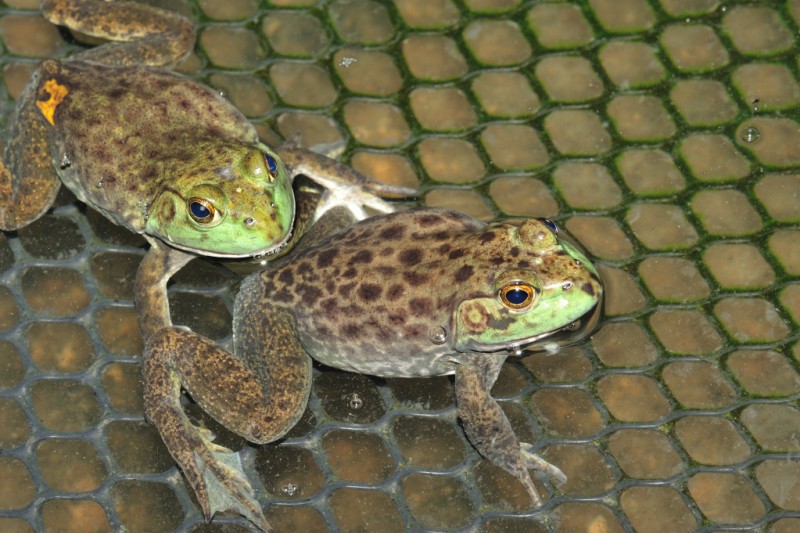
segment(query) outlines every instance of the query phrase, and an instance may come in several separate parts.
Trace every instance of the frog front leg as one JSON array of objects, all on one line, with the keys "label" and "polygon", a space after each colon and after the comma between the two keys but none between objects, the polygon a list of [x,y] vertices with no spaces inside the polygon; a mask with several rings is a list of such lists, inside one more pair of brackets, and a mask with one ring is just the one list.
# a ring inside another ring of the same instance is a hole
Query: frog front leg
[{"label": "frog front leg", "polygon": [[529,467],[544,472],[559,484],[566,482],[566,476],[556,467],[533,453],[531,444],[520,443],[503,411],[495,399],[491,397],[490,390],[497,378],[505,358],[496,354],[482,354],[474,353],[457,364],[455,377],[457,410],[468,438],[482,456],[516,477],[525,487],[535,507],[542,506],[542,500],[528,472]]},{"label": "frog front leg", "polygon": [[304,175],[325,189],[315,213],[315,221],[330,210],[339,207],[343,207],[350,211],[357,222],[368,217],[366,207],[381,213],[395,212],[395,207],[380,197],[410,198],[419,194],[416,189],[385,184],[368,178],[354,169],[338,161],[304,148],[298,146],[293,142],[285,142],[276,151],[285,165],[290,176]]}]

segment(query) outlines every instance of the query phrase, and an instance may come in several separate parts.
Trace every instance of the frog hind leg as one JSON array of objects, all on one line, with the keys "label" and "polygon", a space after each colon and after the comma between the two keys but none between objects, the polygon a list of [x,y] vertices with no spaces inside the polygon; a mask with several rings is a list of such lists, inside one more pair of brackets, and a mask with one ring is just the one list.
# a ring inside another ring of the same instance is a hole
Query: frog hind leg
[{"label": "frog hind leg", "polygon": [[37,72],[20,97],[19,102],[12,118],[3,160],[0,164],[0,230],[14,230],[33,222],[52,206],[61,183],[52,164],[49,147],[47,126],[36,106],[36,101],[39,73]]},{"label": "frog hind leg", "polygon": [[[209,369],[222,370],[226,379],[246,378],[247,370],[235,361],[231,365],[230,356],[212,341],[190,331],[172,327],[159,330],[146,344],[143,369],[145,410],[148,420],[156,426],[173,459],[177,462],[195,493],[207,521],[218,512],[231,510],[244,516],[263,531],[270,533],[272,529],[255,497],[254,491],[245,474],[239,454],[214,443],[214,435],[207,429],[194,426],[184,412],[180,401],[182,384],[193,390],[193,379],[187,377],[193,374],[198,382],[208,377]],[[203,397],[195,391],[194,399]]]},{"label": "frog hind leg", "polygon": [[[247,322],[258,323],[250,327],[240,326],[238,349],[248,351],[243,357],[235,357],[211,340],[189,330],[171,325],[166,282],[194,256],[168,247],[151,238],[151,248],[138,269],[136,281],[136,304],[145,345],[143,366],[145,410],[148,420],[155,425],[170,453],[180,467],[193,489],[208,521],[219,511],[231,510],[243,515],[264,531],[271,530],[244,472],[239,454],[214,443],[212,433],[193,425],[182,408],[180,391],[183,387],[205,411],[227,428],[252,442],[263,443],[274,441],[291,428],[303,413],[310,390],[311,374],[310,360],[294,337],[291,317],[266,311],[263,319],[258,307],[251,305],[235,313],[245,313]],[[266,372],[259,369],[265,364],[270,368]],[[247,316],[252,311],[258,316]]]},{"label": "frog hind leg", "polygon": [[458,414],[469,439],[482,456],[516,477],[525,487],[535,507],[540,507],[543,502],[528,471],[529,468],[544,472],[560,484],[567,480],[564,474],[557,468],[535,454],[531,445],[526,443],[520,443],[514,432],[508,419],[495,399],[491,397],[490,390],[499,373],[504,357],[493,354],[471,354],[470,360],[458,364],[456,368],[456,393]]},{"label": "frog hind leg", "polygon": [[192,21],[176,13],[131,1],[83,0],[42,0],[41,9],[44,16],[51,22],[91,36],[107,39],[114,42],[104,44],[83,52],[75,57],[108,65],[121,66],[147,66],[172,67],[192,50],[195,40],[195,29]]}]

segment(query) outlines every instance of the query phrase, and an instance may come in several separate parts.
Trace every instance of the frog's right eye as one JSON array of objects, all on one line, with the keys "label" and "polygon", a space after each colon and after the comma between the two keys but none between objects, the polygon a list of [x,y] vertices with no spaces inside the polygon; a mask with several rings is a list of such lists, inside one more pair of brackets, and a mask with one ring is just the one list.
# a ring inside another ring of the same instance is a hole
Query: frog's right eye
[{"label": "frog's right eye", "polygon": [[268,154],[264,154],[265,163],[269,173],[273,178],[276,177],[278,170],[278,164],[276,159],[272,156]]},{"label": "frog's right eye", "polygon": [[557,224],[551,220],[547,218],[539,218],[538,220],[544,224],[553,234],[558,234],[559,229]]},{"label": "frog's right eye", "polygon": [[516,310],[525,309],[531,306],[538,298],[540,291],[535,287],[527,283],[521,282],[514,282],[502,287],[499,292],[500,299],[506,307]]},{"label": "frog's right eye", "polygon": [[215,220],[217,211],[213,203],[203,198],[193,197],[188,202],[189,213],[193,220],[201,224],[209,224]]}]

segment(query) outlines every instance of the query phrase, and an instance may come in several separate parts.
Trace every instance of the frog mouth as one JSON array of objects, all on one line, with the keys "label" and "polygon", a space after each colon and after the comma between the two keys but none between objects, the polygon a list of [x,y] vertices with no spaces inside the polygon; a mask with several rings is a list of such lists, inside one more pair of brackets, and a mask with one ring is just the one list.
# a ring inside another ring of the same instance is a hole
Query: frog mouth
[{"label": "frog mouth", "polygon": [[578,319],[558,329],[506,345],[502,347],[513,355],[521,356],[525,352],[545,351],[554,353],[562,348],[573,344],[587,337],[595,330],[603,316],[603,300],[601,299],[588,311]]},{"label": "frog mouth", "polygon": [[602,297],[596,304],[579,318],[557,329],[510,342],[482,343],[471,342],[464,348],[480,352],[497,352],[506,351],[513,355],[520,356],[527,352],[546,351],[555,353],[561,348],[575,343],[588,336],[594,331],[603,315],[603,302]]}]

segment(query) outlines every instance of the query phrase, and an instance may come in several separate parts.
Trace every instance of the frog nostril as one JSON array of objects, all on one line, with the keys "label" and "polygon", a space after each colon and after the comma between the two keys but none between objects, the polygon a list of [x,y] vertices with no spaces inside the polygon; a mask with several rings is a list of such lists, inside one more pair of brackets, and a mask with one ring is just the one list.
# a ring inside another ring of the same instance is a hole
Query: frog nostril
[{"label": "frog nostril", "polygon": [[252,227],[254,226],[256,222],[254,218],[250,217],[247,217],[244,221],[245,226],[248,227]]}]

